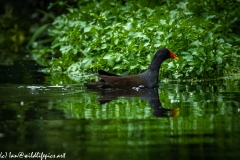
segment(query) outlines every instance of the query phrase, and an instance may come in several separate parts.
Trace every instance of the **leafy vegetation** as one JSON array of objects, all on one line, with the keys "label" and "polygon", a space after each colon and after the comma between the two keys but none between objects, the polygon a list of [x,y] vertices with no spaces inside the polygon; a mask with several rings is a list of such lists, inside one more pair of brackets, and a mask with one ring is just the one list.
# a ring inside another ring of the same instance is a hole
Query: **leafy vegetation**
[{"label": "leafy vegetation", "polygon": [[[85,75],[86,72],[90,73],[94,73],[99,69],[120,74],[130,74],[142,72],[147,68],[156,50],[162,47],[168,48],[181,59],[178,61],[170,61],[162,65],[162,71],[160,76],[173,79],[186,79],[199,78],[204,79],[221,77],[234,72],[239,67],[240,39],[238,35],[240,33],[239,22],[239,16],[240,4],[233,0],[225,1],[166,0],[147,4],[143,1],[125,1],[127,2],[107,1],[85,0],[78,3],[78,7],[74,7],[68,6],[69,13],[56,17],[48,31],[49,36],[55,38],[50,46],[41,44],[37,42],[32,42],[33,51],[33,55],[36,59],[49,66],[47,72],[52,74],[56,72],[69,73],[72,75]],[[49,60],[49,57],[55,57]]]},{"label": "leafy vegetation", "polygon": [[[44,30],[48,25],[48,23],[52,22],[55,14],[55,16],[63,13],[66,9],[62,7],[55,7],[51,9],[51,12],[43,12],[48,9],[49,4],[49,0],[42,0],[38,1],[26,0],[23,3],[19,1],[11,0],[2,0],[0,7],[0,45],[0,65],[7,66],[13,66],[16,61],[23,60],[27,60],[31,59],[30,53],[26,51],[31,51],[31,46],[33,42],[38,38],[38,44],[43,43],[49,42],[48,43],[52,42],[52,38],[46,35],[46,30]],[[69,0],[68,3],[72,3]]]}]

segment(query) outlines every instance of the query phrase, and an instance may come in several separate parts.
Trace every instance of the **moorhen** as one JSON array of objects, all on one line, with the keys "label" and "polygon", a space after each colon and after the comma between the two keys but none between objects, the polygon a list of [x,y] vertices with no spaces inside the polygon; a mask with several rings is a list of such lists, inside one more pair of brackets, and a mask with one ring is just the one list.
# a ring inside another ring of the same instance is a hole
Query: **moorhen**
[{"label": "moorhen", "polygon": [[177,59],[179,58],[175,55],[169,50],[165,48],[163,48],[158,50],[155,54],[151,63],[146,71],[137,75],[121,76],[106,72],[102,70],[99,70],[97,76],[101,79],[97,82],[87,83],[83,84],[88,88],[125,88],[132,87],[149,88],[153,88],[157,87],[159,71],[161,65],[163,61],[169,58]]}]

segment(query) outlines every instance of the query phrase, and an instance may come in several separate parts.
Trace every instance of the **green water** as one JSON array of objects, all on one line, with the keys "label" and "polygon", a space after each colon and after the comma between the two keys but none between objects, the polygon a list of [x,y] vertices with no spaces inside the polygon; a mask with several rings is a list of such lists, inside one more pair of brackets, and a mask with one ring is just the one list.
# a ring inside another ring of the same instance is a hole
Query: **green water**
[{"label": "green water", "polygon": [[[89,160],[94,159],[115,160],[130,159],[128,160],[179,159],[189,160],[196,159],[239,159],[240,155],[239,149],[240,139],[240,80],[236,80],[226,79],[226,80],[199,82],[198,83],[169,81],[161,84],[158,90],[125,90],[121,89],[117,90],[88,90],[81,85],[59,85],[31,84],[32,80],[27,84],[7,83],[5,82],[0,84],[0,157],[3,159],[15,159],[8,156],[11,155],[16,155],[20,152],[24,152],[25,156],[34,153],[43,153],[49,155],[62,155],[61,159],[74,160]],[[42,159],[40,158],[25,158],[28,159]]]},{"label": "green water", "polygon": [[[158,90],[136,91],[113,90],[97,91],[88,90],[80,85],[67,85],[59,86],[2,84],[0,87],[1,120],[0,127],[0,134],[1,152],[14,153],[23,152],[26,154],[33,152],[42,152],[48,154],[65,154],[66,159],[170,159],[237,159],[239,156],[240,131],[239,127],[240,121],[240,105],[239,93],[240,85],[239,81],[226,80],[219,83],[222,85],[213,85],[169,82],[161,85]],[[156,103],[162,107],[160,109],[153,105]],[[154,94],[158,91],[158,97]]]}]

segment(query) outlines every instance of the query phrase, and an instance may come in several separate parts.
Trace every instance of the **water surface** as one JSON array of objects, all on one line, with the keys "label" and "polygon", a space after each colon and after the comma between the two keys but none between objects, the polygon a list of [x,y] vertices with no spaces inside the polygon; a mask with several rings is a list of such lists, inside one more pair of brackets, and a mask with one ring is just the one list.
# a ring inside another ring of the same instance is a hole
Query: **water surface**
[{"label": "water surface", "polygon": [[80,84],[73,84],[55,85],[46,84],[37,77],[37,81],[32,80],[27,82],[14,80],[1,81],[0,90],[0,153],[4,154],[24,152],[26,154],[33,152],[42,152],[48,154],[65,154],[65,159],[71,160],[110,159],[139,159],[212,159],[239,159],[240,155],[239,151],[240,137],[240,98],[240,81],[228,79],[215,81],[195,82],[181,82],[171,81],[162,83],[158,89],[148,90],[126,90],[122,89],[112,90],[88,90]]}]

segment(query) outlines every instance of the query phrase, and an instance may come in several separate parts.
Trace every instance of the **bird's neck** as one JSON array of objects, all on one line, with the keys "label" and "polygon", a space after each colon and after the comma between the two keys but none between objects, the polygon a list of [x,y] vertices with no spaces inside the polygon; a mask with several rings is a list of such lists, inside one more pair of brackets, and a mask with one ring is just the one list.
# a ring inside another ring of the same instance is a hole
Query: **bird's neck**
[{"label": "bird's neck", "polygon": [[146,71],[140,74],[139,75],[145,79],[146,79],[147,83],[148,83],[148,87],[152,88],[157,86],[158,82],[159,70],[161,65],[164,60],[163,60],[160,58],[154,58],[153,60]]},{"label": "bird's neck", "polygon": [[151,63],[148,68],[148,70],[155,71],[157,71],[158,72],[162,63],[164,60],[158,57],[154,57]]}]

